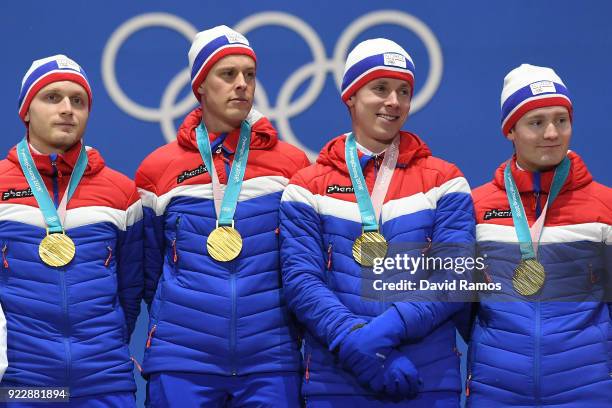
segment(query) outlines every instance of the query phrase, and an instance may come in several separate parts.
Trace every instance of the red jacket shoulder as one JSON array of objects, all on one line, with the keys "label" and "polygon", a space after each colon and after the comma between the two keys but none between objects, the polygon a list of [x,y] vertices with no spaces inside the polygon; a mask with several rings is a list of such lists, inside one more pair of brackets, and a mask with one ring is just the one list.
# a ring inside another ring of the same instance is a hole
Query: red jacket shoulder
[{"label": "red jacket shoulder", "polygon": [[148,155],[142,162],[136,172],[135,180],[137,187],[151,191],[157,194],[162,194],[160,183],[162,177],[172,165],[181,161],[186,152],[176,140],[158,148]]},{"label": "red jacket shoulder", "polygon": [[294,174],[299,170],[304,168],[310,165],[310,161],[307,156],[302,150],[291,144],[279,140],[273,149],[283,156],[287,161],[290,166],[290,175]]}]

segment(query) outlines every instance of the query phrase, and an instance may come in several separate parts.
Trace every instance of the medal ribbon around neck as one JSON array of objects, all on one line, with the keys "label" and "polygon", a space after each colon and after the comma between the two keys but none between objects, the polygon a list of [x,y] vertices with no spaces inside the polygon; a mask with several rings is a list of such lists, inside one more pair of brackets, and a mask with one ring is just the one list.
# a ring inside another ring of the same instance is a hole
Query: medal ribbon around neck
[{"label": "medal ribbon around neck", "polygon": [[196,129],[196,139],[199,151],[206,167],[211,176],[215,209],[217,217],[217,228],[210,233],[207,242],[207,248],[210,255],[218,261],[226,262],[235,259],[239,254],[242,248],[242,238],[234,226],[234,216],[245,173],[250,148],[251,126],[246,120],[241,123],[240,134],[227,185],[223,192],[214,164],[208,132],[203,122]]},{"label": "medal ribbon around neck", "polygon": [[536,260],[537,252],[541,237],[548,208],[553,204],[568,176],[571,164],[566,156],[557,167],[555,171],[546,204],[540,216],[530,229],[518,189],[511,172],[511,160],[508,161],[504,171],[504,182],[508,199],[512,212],[513,223],[517,236],[521,253],[521,264],[517,267],[513,280],[513,284],[518,292],[523,295],[532,295],[538,292],[543,285],[545,277],[543,266]]},{"label": "medal ribbon around neck", "polygon": [[34,162],[25,137],[17,146],[17,153],[20,165],[33,194],[42,213],[47,227],[47,237],[43,239],[39,247],[39,255],[46,264],[52,266],[64,266],[73,259],[75,252],[75,246],[71,239],[65,234],[63,226],[65,222],[67,203],[71,199],[83,176],[87,167],[88,159],[84,143],[82,142],[78,158],[73,170],[66,190],[57,209],[56,209],[42,178]]},{"label": "medal ribbon around neck", "polygon": [[359,162],[356,143],[354,135],[351,131],[346,135],[345,148],[345,159],[360,212],[364,232],[355,242],[353,246],[353,256],[357,262],[364,266],[372,266],[375,258],[386,256],[387,246],[385,238],[380,234],[378,222],[381,213],[384,200],[398,159],[399,152],[400,136],[395,138],[387,150],[379,172],[378,171],[371,198],[368,191],[366,182]]}]

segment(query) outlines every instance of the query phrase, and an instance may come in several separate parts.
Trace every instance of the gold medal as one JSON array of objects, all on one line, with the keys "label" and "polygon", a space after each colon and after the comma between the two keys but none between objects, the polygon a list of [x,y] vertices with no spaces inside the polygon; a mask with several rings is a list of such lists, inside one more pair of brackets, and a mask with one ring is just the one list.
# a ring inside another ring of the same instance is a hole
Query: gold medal
[{"label": "gold medal", "polygon": [[531,296],[539,292],[543,286],[545,281],[545,271],[543,265],[533,258],[522,260],[515,270],[512,281],[515,291],[524,296]]},{"label": "gold medal", "polygon": [[368,231],[370,232],[365,232],[356,239],[352,248],[352,253],[355,260],[357,262],[361,265],[366,267],[370,267],[374,265],[374,259],[379,258],[384,258],[387,253],[388,245],[383,235],[375,231]]},{"label": "gold medal", "polygon": [[39,255],[42,261],[47,265],[55,267],[59,267],[64,266],[71,262],[75,255],[76,250],[74,242],[64,233],[52,233],[54,234],[49,234],[39,243]]},{"label": "gold medal", "polygon": [[242,249],[242,239],[238,231],[232,226],[221,226],[212,231],[208,238],[207,243],[206,243],[208,252],[213,259],[222,262],[227,262],[236,258],[240,253]]}]

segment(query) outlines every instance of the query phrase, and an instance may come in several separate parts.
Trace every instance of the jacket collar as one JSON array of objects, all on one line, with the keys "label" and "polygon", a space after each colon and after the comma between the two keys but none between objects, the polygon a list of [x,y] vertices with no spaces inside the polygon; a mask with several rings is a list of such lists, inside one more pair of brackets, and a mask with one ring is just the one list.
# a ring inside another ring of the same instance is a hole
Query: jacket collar
[{"label": "jacket collar", "polygon": [[[511,157],[511,170],[515,183],[520,193],[529,192],[535,192],[535,191],[548,193],[551,186],[554,174],[554,170],[539,173],[539,175],[529,171],[523,170],[517,167],[516,160],[516,154]],[[584,186],[592,181],[592,177],[585,164],[579,155],[569,150],[567,156],[570,160],[571,165],[569,174],[560,192],[575,190]],[[503,163],[497,169],[494,176],[493,183],[502,190],[505,190],[504,175],[504,171],[507,163]],[[538,184],[538,176],[539,178],[539,187]]]},{"label": "jacket collar", "polygon": [[[83,141],[79,141],[63,154],[44,154],[33,151],[31,147],[29,148],[36,167],[42,176],[54,176],[57,170],[57,175],[62,176],[71,174],[77,161]],[[96,173],[100,171],[105,165],[103,158],[98,151],[90,147],[86,147],[86,151],[88,156],[88,164],[84,175]],[[7,159],[14,163],[20,168],[20,165],[17,153],[16,146],[14,146],[7,155]]]},{"label": "jacket collar", "polygon": [[[396,167],[406,167],[416,160],[423,157],[431,156],[431,152],[427,145],[416,135],[410,132],[400,131],[400,142],[398,159]],[[319,164],[331,166],[344,174],[348,174],[348,170],[345,157],[345,147],[346,135],[344,134],[333,139],[325,145],[321,151],[317,160]],[[358,150],[358,154],[362,168],[365,168],[373,156],[366,155],[362,152]]]},{"label": "jacket collar", "polygon": [[[278,141],[277,132],[267,118],[260,116],[251,126],[251,134],[250,149],[259,150],[265,150],[273,148]],[[180,146],[189,150],[198,150],[196,138],[196,128],[200,125],[202,118],[202,108],[198,107],[188,114],[184,120],[177,133],[177,140]],[[240,129],[235,129],[226,134],[222,134],[209,132],[209,138],[213,151],[222,146],[225,151],[232,154],[236,148],[240,133]]]}]

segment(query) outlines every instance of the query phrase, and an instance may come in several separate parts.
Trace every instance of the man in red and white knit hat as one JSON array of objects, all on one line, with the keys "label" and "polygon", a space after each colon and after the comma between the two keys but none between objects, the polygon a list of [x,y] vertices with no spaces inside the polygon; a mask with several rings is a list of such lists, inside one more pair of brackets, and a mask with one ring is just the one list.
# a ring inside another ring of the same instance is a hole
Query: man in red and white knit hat
[{"label": "man in red and white knit hat", "polygon": [[137,172],[136,178],[145,207],[146,299],[151,311],[150,328],[143,368],[149,378],[148,398],[150,407],[250,406],[267,407],[299,407],[300,363],[299,346],[281,286],[278,252],[278,209],[282,192],[293,174],[309,163],[304,153],[278,139],[276,131],[266,117],[252,109],[256,74],[256,56],[247,39],[225,25],[197,33],[189,53],[192,90],[201,105],[186,117],[177,134],[177,140],[156,150],[144,160]]},{"label": "man in red and white knit hat", "polygon": [[512,406],[612,406],[612,325],[609,288],[612,268],[612,189],[594,181],[581,157],[568,149],[572,135],[573,107],[566,85],[551,68],[523,64],[506,74],[501,96],[502,132],[514,147],[514,155],[496,170],[492,181],[474,190],[479,255],[487,258],[484,280],[501,285],[501,292],[481,297],[470,345],[468,383],[468,407]]},{"label": "man in red and white knit hat", "polygon": [[83,138],[92,104],[92,92],[85,72],[77,63],[63,54],[34,61],[23,78],[19,101],[19,115],[26,125],[26,135],[0,163],[0,192],[0,248],[2,253],[0,302],[6,315],[8,334],[8,366],[0,387],[66,387],[65,391],[52,394],[54,398],[70,399],[69,407],[135,407],[133,368],[128,345],[140,308],[143,290],[142,251],[142,206],[134,182],[106,166],[99,151],[84,145]]},{"label": "man in red and white knit hat", "polygon": [[[395,292],[379,286],[371,290],[363,289],[377,282],[399,282],[393,272],[371,278],[368,260],[393,261],[384,250],[372,257],[367,244],[384,248],[389,245],[417,248],[409,256],[422,256],[421,250],[433,244],[460,243],[457,253],[437,250],[441,257],[470,256],[475,231],[469,185],[457,167],[433,156],[424,141],[413,133],[400,130],[407,120],[414,89],[414,64],[409,54],[398,44],[388,39],[378,38],[360,42],[347,56],[340,96],[348,108],[352,124],[351,132],[335,137],[322,149],[316,164],[297,173],[284,192],[281,205],[281,252],[283,280],[288,303],[305,329],[305,355],[306,369],[302,391],[309,407],[458,407],[461,390],[459,360],[454,350],[456,337],[454,318],[464,312],[464,303],[439,301],[437,294],[415,291],[416,301],[411,301],[412,292]],[[432,282],[455,279],[455,271],[448,269],[426,271]],[[416,273],[422,278],[424,266]]]}]

